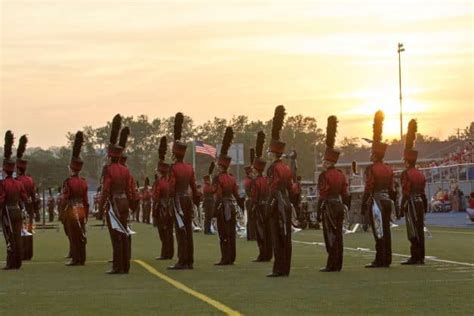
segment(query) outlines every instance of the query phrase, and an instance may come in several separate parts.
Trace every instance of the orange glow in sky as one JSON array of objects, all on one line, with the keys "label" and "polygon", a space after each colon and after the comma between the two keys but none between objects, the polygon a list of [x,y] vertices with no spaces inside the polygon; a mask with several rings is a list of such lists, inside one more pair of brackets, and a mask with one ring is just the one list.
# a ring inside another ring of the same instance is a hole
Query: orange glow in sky
[{"label": "orange glow in sky", "polygon": [[197,124],[215,116],[229,118],[243,113],[253,119],[270,119],[275,105],[284,103],[290,115],[302,114],[316,117],[324,129],[327,115],[337,114],[340,121],[340,136],[370,137],[372,115],[379,107],[386,112],[385,137],[399,136],[398,66],[397,43],[402,41],[407,49],[402,55],[402,67],[405,127],[410,118],[418,118],[420,132],[438,137],[445,137],[468,125],[474,116],[473,87],[473,41],[474,17],[472,1],[309,1],[305,0],[267,1],[168,1],[62,0],[32,1],[1,0],[1,22],[0,133],[11,128],[17,135],[29,133],[31,146],[65,145],[65,134],[86,125],[101,126],[117,112],[127,115],[147,114],[150,118],[169,116],[180,110],[193,117]]}]

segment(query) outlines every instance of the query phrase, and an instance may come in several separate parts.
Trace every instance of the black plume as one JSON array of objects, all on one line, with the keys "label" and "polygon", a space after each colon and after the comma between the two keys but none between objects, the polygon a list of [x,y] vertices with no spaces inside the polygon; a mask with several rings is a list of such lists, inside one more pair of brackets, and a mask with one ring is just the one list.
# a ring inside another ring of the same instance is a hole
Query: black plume
[{"label": "black plume", "polygon": [[160,140],[160,143],[158,151],[159,160],[164,162],[166,154],[167,150],[167,140],[166,136],[162,136]]},{"label": "black plume", "polygon": [[60,185],[57,189],[58,193],[61,193],[62,189],[62,188]]},{"label": "black plume", "polygon": [[358,169],[357,171],[358,165],[357,167],[357,163],[354,159],[354,161],[352,161],[352,173],[356,175],[358,175]]},{"label": "black plume", "polygon": [[327,121],[326,138],[326,147],[333,149],[334,149],[335,143],[335,137],[336,139],[338,121],[336,116],[333,115],[328,117]]},{"label": "black plume", "polygon": [[215,168],[215,163],[213,160],[210,164],[208,171],[208,175],[212,175]]},{"label": "black plume", "polygon": [[222,146],[220,151],[220,155],[223,156],[227,155],[233,139],[234,133],[232,127],[227,127],[225,131],[224,138],[223,136]]},{"label": "black plume", "polygon": [[408,129],[406,137],[405,148],[406,149],[413,149],[414,147],[417,131],[417,122],[415,119],[411,119],[408,125]]},{"label": "black plume", "polygon": [[263,149],[265,141],[265,134],[263,131],[259,131],[257,135],[255,150],[255,153],[257,158],[261,158],[263,155]]},{"label": "black plume", "polygon": [[12,149],[14,141],[14,137],[12,132],[9,129],[5,134],[4,153],[4,158],[9,159],[11,158],[12,154]]},{"label": "black plume", "polygon": [[280,132],[283,127],[284,121],[286,115],[284,105],[280,105],[275,108],[275,111],[272,123],[272,139],[276,140],[280,140]]},{"label": "black plume", "polygon": [[136,187],[139,188],[140,186],[139,182],[137,180],[136,182]]},{"label": "black plume", "polygon": [[52,196],[52,189],[50,188],[48,188],[49,196]]},{"label": "black plume", "polygon": [[110,143],[113,144],[117,144],[118,138],[122,123],[122,117],[119,115],[121,114],[116,114],[113,119],[112,122],[112,124],[110,136]]},{"label": "black plume", "polygon": [[130,131],[129,127],[124,127],[120,132],[119,145],[120,147],[125,148],[128,140],[129,134],[130,136]]},{"label": "black plume", "polygon": [[24,136],[21,136],[19,141],[19,145],[17,149],[17,153],[16,157],[18,158],[22,158],[24,153],[26,149],[26,145],[28,141],[26,135],[22,135]]},{"label": "black plume", "polygon": [[75,136],[74,142],[73,145],[72,157],[77,159],[79,157],[83,143],[84,143],[84,136],[83,132],[79,131],[78,131]]},{"label": "black plume", "polygon": [[252,148],[250,150],[250,164],[252,164],[252,166],[255,159],[255,150],[256,149]]},{"label": "black plume", "polygon": [[176,113],[174,121],[174,141],[177,141],[181,139],[182,135],[182,126],[184,121],[184,117],[182,113],[181,112],[177,112],[179,113]]},{"label": "black plume", "polygon": [[383,129],[384,115],[383,111],[380,110],[375,113],[373,124],[373,141],[374,143],[378,143],[382,142],[382,135]]},{"label": "black plume", "polygon": [[150,182],[148,177],[146,177],[144,181],[144,186],[149,186]]}]

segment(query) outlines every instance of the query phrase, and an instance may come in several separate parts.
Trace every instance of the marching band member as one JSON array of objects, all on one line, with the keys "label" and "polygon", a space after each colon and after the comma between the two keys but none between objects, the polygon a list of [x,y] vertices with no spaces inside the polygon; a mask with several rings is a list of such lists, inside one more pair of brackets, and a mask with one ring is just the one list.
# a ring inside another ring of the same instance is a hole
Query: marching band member
[{"label": "marching band member", "polygon": [[172,208],[171,207],[169,192],[169,181],[168,177],[170,165],[165,160],[167,148],[167,139],[165,135],[160,139],[158,168],[159,177],[156,179],[152,189],[154,204],[154,224],[156,224],[162,245],[161,250],[161,255],[155,259],[160,260],[165,260],[172,259],[174,255],[173,224],[174,225]]},{"label": "marching band member", "polygon": [[78,131],[75,136],[71,161],[69,167],[71,176],[63,182],[63,195],[61,201],[64,205],[66,219],[65,219],[68,230],[71,253],[71,261],[65,265],[69,266],[84,265],[86,260],[86,245],[87,239],[85,226],[87,221],[89,211],[88,194],[88,186],[86,180],[78,176],[83,166],[83,161],[80,157],[80,153],[84,140],[84,136],[82,132]]},{"label": "marching band member", "polygon": [[323,272],[341,271],[343,262],[343,235],[344,205],[350,208],[350,198],[348,190],[348,184],[345,174],[339,169],[335,168],[340,152],[334,149],[338,122],[335,116],[328,117],[326,137],[326,148],[324,156],[323,168],[326,169],[319,175],[318,182],[319,199],[318,202],[318,223],[322,218],[324,237],[328,257],[326,267],[319,270]]},{"label": "marching band member", "polygon": [[48,212],[49,222],[53,222],[54,220],[54,212],[56,204],[55,205],[55,200],[52,193],[52,189],[50,188],[49,187],[48,192],[47,206]]},{"label": "marching band member", "polygon": [[5,270],[16,269],[20,269],[22,262],[22,243],[21,239],[22,219],[22,212],[20,206],[28,201],[28,195],[21,181],[13,178],[13,173],[15,169],[15,161],[11,159],[14,137],[11,131],[7,131],[5,135],[4,154],[3,165],[4,179],[0,183],[0,207],[2,228],[6,243],[7,256]]},{"label": "marching band member", "polygon": [[213,160],[210,165],[208,170],[208,174],[203,177],[203,182],[202,193],[203,199],[204,221],[204,234],[208,235],[212,235],[211,227],[214,210],[215,201],[214,199],[215,189],[212,183],[211,178],[215,167],[215,163]]},{"label": "marching band member", "polygon": [[[118,145],[117,142],[121,125],[121,117],[117,114],[114,118],[112,124],[112,129],[110,137],[110,144],[108,148],[108,154],[110,163],[106,168],[104,173],[101,198],[99,208],[103,211],[107,211],[107,220],[113,248],[113,266],[111,270],[106,272],[109,274],[125,274],[129,272],[130,264],[130,253],[131,235],[127,223],[128,219],[130,202],[133,198],[132,178],[130,172],[127,167],[120,163],[120,158],[122,155],[124,148]],[[104,209],[107,202],[109,210]]]},{"label": "marching band member", "polygon": [[22,237],[23,246],[22,251],[23,260],[31,260],[33,256],[33,225],[35,217],[35,213],[39,211],[37,201],[36,193],[36,189],[34,181],[32,177],[26,174],[27,160],[23,159],[23,155],[26,149],[26,145],[28,141],[26,135],[22,135],[20,139],[18,149],[17,147],[16,166],[16,172],[17,174],[16,179],[20,181],[23,185],[26,191],[28,196],[28,200],[25,204],[25,208],[27,215],[27,232],[30,234]]},{"label": "marching band member", "polygon": [[214,265],[233,265],[236,258],[236,217],[235,200],[243,211],[243,201],[239,198],[237,183],[235,177],[227,171],[231,162],[231,157],[227,155],[233,139],[234,134],[231,127],[227,127],[224,135],[219,157],[217,163],[219,167],[220,171],[218,175],[214,177],[213,182],[215,189],[215,213],[214,215],[217,219],[217,224],[219,236],[221,255],[221,260]]},{"label": "marching band member", "polygon": [[292,210],[290,203],[290,196],[292,193],[293,182],[291,169],[282,161],[282,156],[285,150],[285,143],[280,140],[280,133],[283,126],[286,113],[283,104],[276,107],[272,123],[272,138],[269,151],[273,156],[274,160],[267,170],[267,175],[270,188],[270,197],[269,201],[273,249],[275,258],[272,272],[266,276],[271,277],[276,277],[289,276],[291,264],[292,248],[292,242],[291,238],[292,230],[291,220]]},{"label": "marching band member", "polygon": [[[191,165],[183,161],[187,147],[186,143],[181,141],[182,129],[182,125],[184,121],[183,113],[179,112],[175,115],[174,126],[174,141],[172,150],[175,161],[170,168],[170,176],[169,180],[170,196],[174,213],[176,232],[176,237],[178,244],[178,263],[167,268],[174,270],[193,269],[194,258],[193,233],[192,227],[193,207],[192,203],[199,205],[199,198],[196,186],[194,169]],[[191,189],[192,197],[189,196],[189,189]]]},{"label": "marching band member", "polygon": [[406,265],[419,264],[424,264],[425,253],[424,230],[424,216],[427,211],[427,199],[425,193],[426,180],[422,172],[415,167],[417,159],[418,153],[414,148],[417,130],[417,121],[413,119],[408,123],[408,130],[405,143],[404,158],[406,169],[401,173],[402,195],[402,212],[405,216],[406,221],[407,235],[411,245],[410,249],[411,257],[402,263]]},{"label": "marching band member", "polygon": [[267,178],[263,173],[266,165],[266,161],[263,157],[263,148],[265,140],[265,135],[263,131],[259,131],[257,135],[255,151],[256,156],[253,162],[253,168],[256,174],[252,187],[252,191],[251,195],[252,199],[252,205],[256,220],[256,236],[259,253],[258,257],[253,262],[267,262],[271,260],[273,255],[272,242],[271,227],[269,215],[267,211],[267,208],[270,191]]},{"label": "marching band member", "polygon": [[253,214],[252,200],[251,196],[253,180],[252,171],[252,166],[255,156],[255,152],[252,147],[250,150],[250,164],[244,168],[246,174],[243,180],[243,184],[245,192],[246,197],[245,204],[245,209],[247,213],[247,240],[251,241],[252,240],[256,240],[256,220],[254,212]]},{"label": "marching band member", "polygon": [[149,187],[150,183],[149,179],[150,178],[146,177],[144,182],[144,186],[141,193],[141,202],[143,214],[143,223],[145,223],[150,224],[151,214],[151,206],[152,194]]},{"label": "marching band member", "polygon": [[392,168],[383,162],[387,144],[382,142],[382,138],[384,115],[383,111],[377,111],[374,116],[373,131],[372,153],[370,158],[372,162],[365,170],[365,188],[362,200],[362,214],[368,213],[373,233],[376,243],[376,256],[374,261],[365,267],[369,268],[389,267],[392,260],[390,223],[391,215],[395,208],[396,193],[394,189]]}]

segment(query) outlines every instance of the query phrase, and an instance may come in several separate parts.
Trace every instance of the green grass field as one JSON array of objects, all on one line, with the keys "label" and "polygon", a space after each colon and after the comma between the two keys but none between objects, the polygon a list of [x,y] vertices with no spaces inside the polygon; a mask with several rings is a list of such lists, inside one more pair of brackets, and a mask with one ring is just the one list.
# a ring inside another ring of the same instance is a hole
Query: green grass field
[{"label": "green grass field", "polygon": [[[345,250],[343,271],[339,273],[319,273],[319,268],[325,265],[326,255],[324,247],[313,242],[323,242],[321,231],[305,231],[294,234],[294,242],[292,271],[289,278],[265,278],[266,273],[271,272],[271,263],[252,263],[257,251],[255,243],[239,239],[236,266],[216,267],[212,264],[219,259],[217,236],[206,236],[201,233],[195,233],[195,269],[191,271],[167,271],[166,266],[173,263],[153,260],[158,255],[160,246],[156,230],[150,225],[134,224],[133,228],[139,233],[133,238],[133,258],[144,261],[160,272],[196,291],[205,295],[244,315],[356,314],[427,314],[434,315],[461,314],[472,315],[474,311],[474,265],[474,230],[432,228],[433,238],[427,240],[427,255],[455,262],[451,263],[428,260],[425,266],[401,266],[402,257],[394,256],[394,263],[390,269],[364,269],[364,265],[372,260],[374,254],[355,250]],[[162,280],[134,262],[129,275],[107,275],[103,273],[111,266],[106,261],[111,258],[111,247],[107,230],[99,227],[89,227],[88,260],[85,267],[65,267],[63,257],[67,251],[67,241],[63,232],[54,230],[38,230],[35,236],[35,259],[25,263],[20,271],[0,271],[0,315],[139,315],[223,314],[218,309]],[[375,248],[371,233],[357,233],[345,236],[345,246],[352,248]],[[393,252],[400,254],[408,254],[409,248],[404,227],[393,229]],[[4,260],[5,246],[3,241],[0,245],[0,260]]]}]

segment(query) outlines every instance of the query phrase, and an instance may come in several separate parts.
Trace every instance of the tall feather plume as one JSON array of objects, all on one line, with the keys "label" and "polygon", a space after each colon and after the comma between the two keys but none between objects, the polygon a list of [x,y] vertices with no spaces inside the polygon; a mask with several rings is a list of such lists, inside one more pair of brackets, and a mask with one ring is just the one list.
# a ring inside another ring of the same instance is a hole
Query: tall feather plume
[{"label": "tall feather plume", "polygon": [[122,146],[120,147],[125,148],[128,140],[129,134],[130,136],[130,131],[129,127],[124,127],[120,132],[119,142],[119,146]]},{"label": "tall feather plume", "polygon": [[255,159],[255,150],[256,149],[252,148],[250,150],[250,163],[252,166]]},{"label": "tall feather plume", "polygon": [[113,119],[112,122],[110,137],[110,143],[113,144],[117,144],[118,138],[122,123],[122,116],[121,118],[120,114],[116,114]]},{"label": "tall feather plume", "polygon": [[24,136],[21,136],[19,141],[19,145],[17,149],[17,152],[16,157],[18,158],[22,158],[26,149],[26,147],[28,140],[26,135],[22,135]]},{"label": "tall feather plume", "polygon": [[352,161],[352,172],[354,175],[358,175],[358,170],[357,170],[358,168],[357,163],[354,159],[354,161]]},{"label": "tall feather plume", "polygon": [[144,186],[149,186],[150,185],[150,181],[148,177],[146,177],[144,181]]},{"label": "tall feather plume", "polygon": [[12,149],[14,141],[14,137],[12,132],[9,130],[5,133],[4,152],[4,158],[9,159],[11,158],[12,154]]},{"label": "tall feather plume", "polygon": [[78,131],[75,136],[74,142],[73,145],[72,157],[75,158],[79,158],[79,157],[83,143],[84,143],[84,136],[83,132],[79,131]]},{"label": "tall feather plume", "polygon": [[328,117],[327,121],[326,138],[326,147],[333,149],[334,149],[335,144],[335,140],[337,132],[338,121],[336,116],[333,115]]},{"label": "tall feather plume", "polygon": [[181,112],[177,112],[179,113],[176,113],[174,121],[174,141],[177,141],[181,139],[182,135],[182,127],[184,120],[184,116]]},{"label": "tall feather plume", "polygon": [[280,132],[283,127],[284,121],[286,114],[285,109],[283,105],[278,105],[275,109],[274,115],[272,123],[272,139],[276,140],[280,140]]},{"label": "tall feather plume", "polygon": [[259,131],[257,135],[255,150],[255,153],[257,158],[261,158],[263,155],[263,151],[265,140],[266,135],[265,134],[263,131]]},{"label": "tall feather plume", "polygon": [[212,161],[209,166],[208,171],[208,175],[212,175],[215,168],[215,163],[216,162]]},{"label": "tall feather plume", "polygon": [[382,142],[382,138],[384,117],[384,112],[380,110],[375,113],[373,124],[373,141],[374,143],[378,143]]},{"label": "tall feather plume", "polygon": [[220,152],[220,155],[223,156],[227,155],[233,139],[234,135],[234,133],[232,127],[227,127],[224,135]]},{"label": "tall feather plume", "polygon": [[166,154],[167,150],[167,140],[166,136],[162,136],[164,137],[161,137],[158,152],[159,160],[164,162]]},{"label": "tall feather plume", "polygon": [[52,196],[52,189],[50,188],[48,188],[49,196]]},{"label": "tall feather plume", "polygon": [[415,119],[411,119],[408,125],[408,129],[406,137],[405,148],[406,149],[413,149],[415,144],[416,137],[417,131],[417,122]]}]

